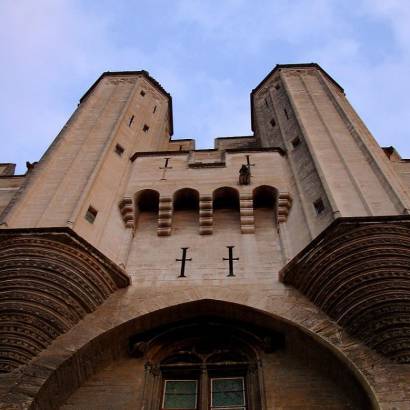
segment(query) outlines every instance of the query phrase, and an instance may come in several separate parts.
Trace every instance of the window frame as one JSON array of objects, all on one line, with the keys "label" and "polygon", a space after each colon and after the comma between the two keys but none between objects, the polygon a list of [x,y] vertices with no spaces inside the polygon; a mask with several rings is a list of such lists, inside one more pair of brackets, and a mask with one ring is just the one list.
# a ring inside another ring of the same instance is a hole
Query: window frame
[{"label": "window frame", "polygon": [[[163,379],[162,388],[162,393],[161,410],[198,410],[198,403],[200,402],[199,398],[200,394],[200,380],[197,378],[192,378],[190,379],[186,378],[182,379],[176,378],[165,378]],[[182,382],[185,381],[195,381],[196,385],[195,402],[195,406],[194,408],[190,407],[183,407],[173,408],[165,407],[166,387],[166,383],[170,381]]]},{"label": "window frame", "polygon": [[[247,390],[246,375],[241,376],[233,375],[234,376],[214,377],[209,377],[209,406],[210,410],[236,410],[240,409],[243,410],[247,410],[248,407],[247,402],[247,393],[246,395]],[[242,381],[243,400],[243,404],[238,405],[218,406],[213,405],[213,395],[212,397],[213,391],[212,384],[213,380],[223,380],[225,379],[241,379]]]}]

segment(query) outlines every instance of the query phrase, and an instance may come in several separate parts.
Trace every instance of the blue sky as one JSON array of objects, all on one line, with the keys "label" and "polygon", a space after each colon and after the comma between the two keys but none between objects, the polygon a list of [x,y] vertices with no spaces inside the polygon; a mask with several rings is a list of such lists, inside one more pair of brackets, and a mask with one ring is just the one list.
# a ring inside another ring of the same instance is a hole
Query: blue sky
[{"label": "blue sky", "polygon": [[103,71],[146,69],[172,94],[174,109],[174,138],[196,138],[198,148],[212,147],[215,136],[250,135],[249,93],[277,63],[317,62],[344,87],[348,97],[381,145],[394,145],[404,157],[410,157],[410,133],[407,123],[410,111],[410,2],[406,0],[252,0],[153,0],[147,1],[115,0],[0,0],[0,51],[2,58],[0,69],[0,162],[16,162],[19,172],[25,172],[25,160],[37,161],[74,110],[79,99]]}]

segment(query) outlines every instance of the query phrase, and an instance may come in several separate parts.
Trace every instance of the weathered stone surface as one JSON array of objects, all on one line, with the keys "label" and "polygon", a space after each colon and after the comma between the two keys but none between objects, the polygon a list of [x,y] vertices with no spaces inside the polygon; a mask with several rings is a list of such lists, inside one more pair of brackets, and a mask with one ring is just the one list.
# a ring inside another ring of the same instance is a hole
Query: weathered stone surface
[{"label": "weathered stone surface", "polygon": [[[184,354],[194,354],[201,340],[221,351],[235,350],[233,340],[243,347],[242,375],[249,399],[246,410],[371,408],[378,409],[408,408],[410,404],[408,260],[410,223],[405,215],[409,214],[410,164],[391,149],[381,149],[348,102],[341,87],[316,64],[277,66],[251,94],[253,135],[216,139],[214,149],[196,150],[194,139],[172,140],[172,107],[170,95],[144,71],[104,73],[82,98],[78,108],[41,160],[24,176],[14,176],[11,164],[0,164],[0,259],[1,363],[8,372],[0,375],[0,407],[22,409],[159,409],[167,371],[158,352],[186,350]],[[201,389],[208,389],[209,375],[234,374],[232,360],[208,363],[201,355]],[[207,323],[193,345],[188,333],[173,333],[174,329],[214,320],[227,327],[219,332]],[[198,377],[180,360],[171,364],[173,375]],[[250,172],[248,184],[239,185],[238,172],[244,164]],[[207,395],[202,391],[198,410],[208,409]]]},{"label": "weathered stone surface", "polygon": [[129,284],[129,279],[123,271],[68,229],[34,229],[30,230],[0,230],[0,372],[9,372],[27,363],[61,334],[66,332],[87,314],[93,311],[114,291]]}]

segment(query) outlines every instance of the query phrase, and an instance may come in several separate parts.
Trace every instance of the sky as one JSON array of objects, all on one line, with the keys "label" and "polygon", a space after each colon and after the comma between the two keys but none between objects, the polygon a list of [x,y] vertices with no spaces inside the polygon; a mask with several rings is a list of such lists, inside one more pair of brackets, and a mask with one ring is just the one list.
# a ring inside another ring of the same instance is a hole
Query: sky
[{"label": "sky", "polygon": [[25,161],[37,161],[74,111],[80,98],[102,72],[145,69],[172,95],[174,115],[174,138],[196,138],[198,148],[213,148],[213,139],[220,136],[250,135],[250,93],[276,64],[317,62],[345,89],[347,96],[381,146],[394,146],[404,158],[410,157],[410,132],[407,122],[410,112],[410,0],[133,0],[0,0],[0,162],[17,162],[17,173],[25,173]]}]

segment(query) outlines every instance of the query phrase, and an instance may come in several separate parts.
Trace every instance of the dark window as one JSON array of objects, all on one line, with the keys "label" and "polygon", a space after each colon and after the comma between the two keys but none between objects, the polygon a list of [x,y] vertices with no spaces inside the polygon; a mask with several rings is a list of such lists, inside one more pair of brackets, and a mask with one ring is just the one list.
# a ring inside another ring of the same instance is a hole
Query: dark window
[{"label": "dark window", "polygon": [[275,89],[278,90],[280,89],[280,85],[278,83],[275,85]]},{"label": "dark window", "polygon": [[122,156],[123,152],[124,154],[124,149],[120,144],[116,144],[115,149],[115,153],[119,155],[120,156]]},{"label": "dark window", "polygon": [[144,97],[145,95],[146,94],[144,90],[141,90],[140,95]]},{"label": "dark window", "polygon": [[313,203],[315,210],[318,216],[324,212],[325,208],[325,206],[322,199],[320,198]]},{"label": "dark window", "polygon": [[149,128],[150,127],[146,124],[144,124],[143,129],[144,132],[148,132]]},{"label": "dark window", "polygon": [[129,124],[128,124],[130,128],[134,120],[134,115],[133,115],[130,117]]},{"label": "dark window", "polygon": [[222,408],[227,410],[230,409],[234,410],[239,409],[245,409],[246,402],[245,399],[245,385],[243,377],[223,377],[219,378],[211,378],[211,410],[214,410]]},{"label": "dark window", "polygon": [[95,220],[98,212],[96,209],[91,206],[90,205],[85,215],[85,219],[89,222],[92,223],[94,223]]},{"label": "dark window", "polygon": [[267,98],[264,99],[264,100],[266,107],[270,107],[269,106]]},{"label": "dark window", "polygon": [[156,104],[153,109],[153,113],[155,113],[157,108]]},{"label": "dark window", "polygon": [[164,380],[164,390],[162,404],[162,409],[186,409],[193,410],[197,409],[198,380]]},{"label": "dark window", "polygon": [[276,126],[276,122],[274,118],[272,118],[270,122],[271,126],[274,127]]},{"label": "dark window", "polygon": [[301,144],[301,141],[299,137],[298,136],[291,141],[292,146],[294,149]]},{"label": "dark window", "polygon": [[287,111],[288,110],[284,109],[284,113],[287,119],[289,120],[289,116]]}]

